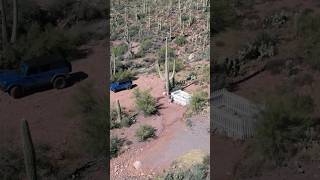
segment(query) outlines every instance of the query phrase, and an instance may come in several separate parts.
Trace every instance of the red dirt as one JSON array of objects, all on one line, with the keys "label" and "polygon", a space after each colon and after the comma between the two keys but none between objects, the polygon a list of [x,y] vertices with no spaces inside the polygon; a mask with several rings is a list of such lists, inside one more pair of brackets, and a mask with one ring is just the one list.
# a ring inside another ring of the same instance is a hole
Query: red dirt
[{"label": "red dirt", "polygon": [[[154,116],[146,117],[140,114],[137,118],[137,122],[129,128],[116,129],[111,130],[111,134],[124,138],[133,142],[131,145],[127,146],[126,150],[116,158],[115,158],[110,161],[111,173],[111,179],[125,179],[135,177],[139,177],[140,180],[148,177],[152,177],[156,174],[161,173],[163,169],[167,169],[178,154],[183,154],[185,150],[192,148],[190,147],[182,150],[178,147],[169,147],[168,144],[176,139],[180,133],[185,133],[186,126],[183,122],[183,115],[186,109],[185,107],[169,102],[166,96],[163,95],[164,89],[164,83],[160,78],[155,75],[140,75],[134,83],[138,86],[134,88],[147,89],[151,88],[151,93],[158,101],[160,105],[159,114]],[[133,94],[134,89],[132,89],[110,94],[111,103],[115,103],[118,99],[122,107],[124,107],[128,110],[135,110]],[[134,136],[135,130],[142,124],[147,124],[151,125],[157,129],[157,138],[149,141],[150,142],[138,142]],[[134,170],[133,163],[138,160],[142,162],[142,168],[138,170]],[[193,143],[186,140],[188,144]],[[209,137],[207,146],[209,147]]]}]

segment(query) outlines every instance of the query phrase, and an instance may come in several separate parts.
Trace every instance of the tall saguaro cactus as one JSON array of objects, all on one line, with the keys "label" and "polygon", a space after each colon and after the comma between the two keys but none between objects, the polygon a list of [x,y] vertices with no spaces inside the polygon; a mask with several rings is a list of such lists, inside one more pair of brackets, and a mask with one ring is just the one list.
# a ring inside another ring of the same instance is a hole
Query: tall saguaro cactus
[{"label": "tall saguaro cactus", "polygon": [[174,59],[173,67],[173,71],[170,77],[169,73],[169,69],[168,56],[168,39],[166,36],[166,43],[165,60],[165,69],[164,76],[162,73],[160,69],[160,66],[158,61],[156,61],[156,67],[159,75],[161,79],[165,81],[166,93],[167,96],[171,95],[170,94],[170,81],[173,80],[175,73],[175,61]]},{"label": "tall saguaro cactus", "polygon": [[29,128],[28,123],[26,120],[22,120],[21,126],[21,130],[23,142],[24,161],[25,163],[26,172],[28,180],[37,180],[36,169],[36,162],[35,153],[34,149],[30,132]]},{"label": "tall saguaro cactus", "polygon": [[6,13],[5,9],[5,5],[4,0],[0,0],[0,5],[1,17],[1,21],[2,27],[1,25],[2,30],[1,28],[2,34],[2,42],[4,46],[8,43],[7,26]]},{"label": "tall saguaro cactus", "polygon": [[120,123],[121,123],[122,116],[121,115],[122,111],[121,113],[121,108],[119,100],[117,100],[117,122]]},{"label": "tall saguaro cactus", "polygon": [[16,16],[18,16],[17,12],[18,14],[17,10],[18,12],[17,4],[17,0],[13,0],[13,21],[12,28],[11,39],[11,43],[15,43],[16,40],[17,26],[18,17]]}]

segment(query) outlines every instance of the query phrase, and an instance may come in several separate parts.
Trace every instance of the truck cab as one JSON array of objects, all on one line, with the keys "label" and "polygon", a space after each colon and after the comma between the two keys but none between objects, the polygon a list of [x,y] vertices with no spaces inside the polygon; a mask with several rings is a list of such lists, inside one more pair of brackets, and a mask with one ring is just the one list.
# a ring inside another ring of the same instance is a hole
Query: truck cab
[{"label": "truck cab", "polygon": [[17,70],[8,70],[0,71],[0,87],[4,92],[8,92],[12,97],[16,98],[23,97],[25,90],[40,87],[48,84],[52,84],[54,88],[59,89],[66,87],[67,83],[67,78],[69,77],[69,73],[73,70],[70,62],[68,62],[59,56],[48,56],[46,57],[41,57],[22,62]]}]

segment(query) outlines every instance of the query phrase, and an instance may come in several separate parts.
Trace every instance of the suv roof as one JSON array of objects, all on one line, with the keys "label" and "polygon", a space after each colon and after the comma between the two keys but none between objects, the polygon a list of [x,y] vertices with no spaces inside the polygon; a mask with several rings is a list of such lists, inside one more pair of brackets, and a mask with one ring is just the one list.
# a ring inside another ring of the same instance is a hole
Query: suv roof
[{"label": "suv roof", "polygon": [[24,61],[22,62],[24,63],[31,67],[39,66],[43,65],[59,63],[63,63],[67,62],[62,56],[56,55],[51,55],[47,56],[42,56],[34,58]]}]

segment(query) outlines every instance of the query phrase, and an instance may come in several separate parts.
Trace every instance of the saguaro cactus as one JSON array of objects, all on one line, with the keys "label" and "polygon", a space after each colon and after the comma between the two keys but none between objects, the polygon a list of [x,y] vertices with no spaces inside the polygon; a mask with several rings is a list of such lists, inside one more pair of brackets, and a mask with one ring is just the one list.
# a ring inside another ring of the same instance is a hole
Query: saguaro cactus
[{"label": "saguaro cactus", "polygon": [[17,10],[18,12],[17,5],[17,0],[13,0],[13,21],[12,28],[11,39],[11,43],[15,43],[16,39],[17,27],[18,16],[17,12],[18,14]]},{"label": "saguaro cactus", "polygon": [[122,118],[121,114],[122,112],[121,113],[121,108],[119,100],[117,100],[117,123],[120,123]]},{"label": "saguaro cactus", "polygon": [[2,40],[4,47],[8,42],[7,27],[6,16],[5,5],[4,0],[0,0],[0,6],[1,16],[2,32]]},{"label": "saguaro cactus", "polygon": [[36,169],[36,162],[35,153],[34,149],[30,132],[29,128],[28,123],[26,120],[22,120],[21,126],[21,130],[23,142],[24,161],[25,163],[26,172],[28,180],[37,180]]},{"label": "saguaro cactus", "polygon": [[170,94],[170,81],[174,78],[175,72],[175,61],[174,59],[173,67],[173,71],[171,75],[172,76],[169,76],[169,72],[168,55],[168,40],[166,36],[166,44],[165,61],[165,70],[164,75],[161,73],[160,66],[158,61],[156,61],[156,65],[158,73],[161,79],[165,81],[166,93],[168,97]]}]

